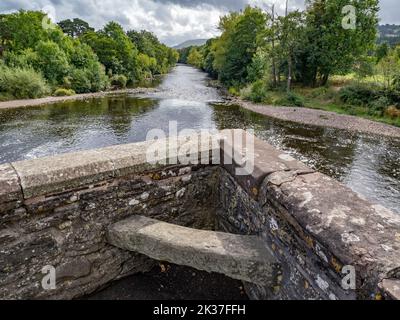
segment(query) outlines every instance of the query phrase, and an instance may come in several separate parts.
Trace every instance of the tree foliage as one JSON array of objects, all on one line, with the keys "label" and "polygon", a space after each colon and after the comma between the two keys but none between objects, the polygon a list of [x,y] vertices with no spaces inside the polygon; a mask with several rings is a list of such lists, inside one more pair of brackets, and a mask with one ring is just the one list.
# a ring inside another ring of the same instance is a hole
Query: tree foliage
[{"label": "tree foliage", "polygon": [[[126,33],[122,27],[116,22],[108,22],[103,29],[96,31],[86,22],[80,19],[65,20],[48,28],[43,27],[47,19],[45,13],[37,11],[21,11],[13,13],[0,15],[0,62],[5,64],[10,69],[14,69],[19,78],[28,75],[41,85],[39,77],[44,77],[43,81],[47,82],[53,89],[62,88],[67,90],[72,89],[77,93],[94,92],[108,89],[110,82],[110,78],[114,75],[126,78],[131,82],[147,77],[168,72],[171,67],[175,65],[179,57],[177,51],[167,47],[163,44],[150,32],[144,31],[137,33],[133,31]],[[39,76],[33,77],[33,71]]]},{"label": "tree foliage", "polygon": [[[371,61],[368,57],[374,50],[377,35],[378,11],[378,0],[357,0],[351,1],[356,13],[355,28],[343,28],[343,23],[347,19],[342,9],[349,4],[348,0],[307,0],[304,12],[295,11],[281,17],[264,12],[257,8],[247,7],[244,11],[231,13],[221,18],[219,25],[221,36],[209,41],[197,51],[203,54],[203,68],[214,77],[218,77],[223,83],[229,86],[243,87],[262,78],[265,82],[269,82],[276,86],[282,85],[281,78],[287,79],[286,87],[289,91],[293,81],[307,85],[324,86],[331,75],[344,74],[354,71],[361,75],[368,75]],[[383,47],[381,55],[385,55]]]},{"label": "tree foliage", "polygon": [[65,34],[66,34],[73,38],[78,37],[87,32],[91,31],[93,32],[94,30],[87,22],[83,20],[78,18],[74,18],[73,20],[69,19],[61,21],[58,24]]},{"label": "tree foliage", "polygon": [[203,57],[202,55],[196,47],[192,47],[187,58],[187,63],[192,65],[198,68],[201,68],[203,65]]}]

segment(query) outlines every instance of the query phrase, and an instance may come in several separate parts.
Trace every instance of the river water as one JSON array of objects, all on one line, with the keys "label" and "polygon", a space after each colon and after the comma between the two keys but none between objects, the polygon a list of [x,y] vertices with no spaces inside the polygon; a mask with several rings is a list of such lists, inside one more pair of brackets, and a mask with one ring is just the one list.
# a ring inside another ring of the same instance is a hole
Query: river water
[{"label": "river water", "polygon": [[365,197],[400,213],[400,140],[303,125],[276,120],[245,110],[237,106],[222,104],[223,98],[216,89],[207,86],[207,75],[191,67],[179,65],[160,82],[157,91],[140,97],[126,94],[113,95],[108,97],[52,104],[40,107],[0,110],[0,163],[35,158],[62,153],[146,140],[149,129],[161,129],[168,133],[169,121],[177,121],[178,129],[219,129],[232,128],[253,129],[256,135],[307,164],[311,167],[337,179]]}]

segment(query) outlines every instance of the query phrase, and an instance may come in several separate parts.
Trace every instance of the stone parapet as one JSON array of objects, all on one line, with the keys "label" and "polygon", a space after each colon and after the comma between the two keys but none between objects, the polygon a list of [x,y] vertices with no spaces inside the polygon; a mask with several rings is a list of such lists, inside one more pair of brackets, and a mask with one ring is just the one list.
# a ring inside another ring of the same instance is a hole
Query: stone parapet
[{"label": "stone parapet", "polygon": [[[0,165],[0,299],[38,298],[65,299],[77,298],[92,292],[115,280],[150,268],[155,262],[145,256],[117,248],[107,243],[106,232],[111,225],[136,215],[140,215],[178,225],[200,229],[227,231],[238,234],[258,236],[280,264],[282,273],[277,278],[274,286],[246,285],[249,295],[254,298],[285,299],[398,299],[400,275],[400,216],[381,206],[369,202],[335,180],[307,168],[304,164],[245,132],[227,130],[211,136],[207,143],[200,143],[201,139],[172,138],[158,141],[159,162],[148,162],[148,149],[154,146],[154,141],[106,148]],[[54,266],[58,275],[56,290],[43,290],[42,283],[44,266]],[[351,267],[356,272],[354,289],[346,287],[344,280]],[[237,168],[254,168],[247,174],[238,174]],[[242,143],[232,142],[230,138],[235,131]],[[246,145],[247,138],[254,139],[254,146]]]}]

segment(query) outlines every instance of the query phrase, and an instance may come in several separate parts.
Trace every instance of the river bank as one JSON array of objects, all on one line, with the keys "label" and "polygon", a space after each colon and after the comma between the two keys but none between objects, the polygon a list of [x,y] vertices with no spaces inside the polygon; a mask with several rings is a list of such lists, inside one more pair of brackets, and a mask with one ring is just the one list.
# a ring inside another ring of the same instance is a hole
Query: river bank
[{"label": "river bank", "polygon": [[328,128],[332,128],[354,132],[378,135],[395,138],[400,138],[400,127],[395,126],[379,122],[356,116],[341,114],[335,112],[318,109],[314,109],[303,107],[276,106],[263,104],[258,104],[250,102],[238,97],[231,95],[225,87],[215,80],[209,80],[208,85],[217,89],[220,93],[226,97],[226,104],[235,104],[247,110],[272,118],[285,121],[302,124]]},{"label": "river bank", "polygon": [[146,94],[151,92],[155,92],[158,90],[154,88],[131,88],[119,90],[91,93],[81,94],[77,94],[70,96],[64,96],[58,97],[52,96],[41,98],[35,99],[13,100],[8,101],[0,102],[0,109],[9,109],[25,107],[29,107],[45,105],[50,104],[70,101],[83,100],[95,98],[99,98],[114,94]]},{"label": "river bank", "polygon": [[400,138],[400,128],[382,123],[355,116],[339,114],[334,112],[324,111],[324,110],[295,107],[284,107],[259,104],[252,103],[238,98],[232,98],[229,102],[231,104],[236,104],[245,109],[276,119],[321,127],[326,127],[355,132],[371,134],[397,138]]}]

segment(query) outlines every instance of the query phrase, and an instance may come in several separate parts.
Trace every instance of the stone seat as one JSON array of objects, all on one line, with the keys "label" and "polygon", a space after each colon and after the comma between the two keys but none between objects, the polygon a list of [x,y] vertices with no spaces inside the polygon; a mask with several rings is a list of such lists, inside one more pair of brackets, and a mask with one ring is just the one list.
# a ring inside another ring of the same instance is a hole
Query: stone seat
[{"label": "stone seat", "polygon": [[119,248],[143,254],[153,259],[191,267],[203,271],[220,273],[235,279],[258,284],[272,285],[279,269],[279,265],[272,254],[260,238],[253,236],[245,236],[226,233],[193,229],[167,223],[141,216],[134,216],[126,220],[116,223],[109,228],[108,235],[109,243]]}]

